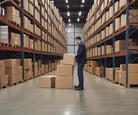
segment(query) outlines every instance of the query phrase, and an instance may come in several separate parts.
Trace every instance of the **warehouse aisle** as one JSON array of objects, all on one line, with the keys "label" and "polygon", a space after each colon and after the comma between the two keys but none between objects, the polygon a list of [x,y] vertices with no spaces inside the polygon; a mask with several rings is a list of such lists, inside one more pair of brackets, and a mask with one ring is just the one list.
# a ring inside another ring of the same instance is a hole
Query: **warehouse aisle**
[{"label": "warehouse aisle", "polygon": [[[66,90],[56,89],[40,89],[39,86],[39,82],[38,78],[34,80],[29,81],[23,84],[21,84],[17,86],[5,89],[1,92],[0,93],[0,114],[3,115],[138,115],[138,89],[125,89],[116,85],[114,85],[107,81],[91,75],[92,74],[86,73],[85,74],[85,90],[83,91]],[[52,74],[54,73],[49,73]]]}]

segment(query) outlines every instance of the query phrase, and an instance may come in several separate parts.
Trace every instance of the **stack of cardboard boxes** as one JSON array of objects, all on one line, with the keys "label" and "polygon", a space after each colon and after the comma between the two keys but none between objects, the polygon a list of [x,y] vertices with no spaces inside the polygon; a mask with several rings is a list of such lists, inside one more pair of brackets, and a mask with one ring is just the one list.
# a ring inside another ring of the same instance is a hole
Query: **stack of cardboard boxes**
[{"label": "stack of cardboard boxes", "polygon": [[[138,64],[128,64],[128,84],[133,85],[137,85],[138,83],[138,74],[137,67],[138,69]],[[126,84],[126,65],[125,64],[121,64],[120,67],[119,77],[119,81],[117,81],[121,84]]]},{"label": "stack of cardboard boxes", "polygon": [[27,80],[33,78],[32,67],[32,59],[24,59],[24,80]]},{"label": "stack of cardboard boxes", "polygon": [[20,25],[20,19],[19,10],[18,10],[13,6],[7,6],[5,9],[5,18],[8,20]]},{"label": "stack of cardboard boxes", "polygon": [[8,84],[11,85],[15,85],[13,84],[18,83],[18,73],[17,69],[18,71],[17,60],[15,59],[8,59],[3,61],[5,61],[5,70],[7,75],[9,75],[9,80]]},{"label": "stack of cardboard boxes", "polygon": [[[55,84],[54,86],[55,88],[68,89],[73,88],[73,71],[75,63],[75,58],[74,54],[64,54],[64,56],[63,60],[62,60],[60,65],[57,65],[57,70],[56,75],[50,76],[45,77],[47,76],[45,76],[40,78],[40,87],[45,87],[52,88],[53,86],[53,84]],[[56,80],[53,80],[54,79]]]},{"label": "stack of cardboard boxes", "polygon": [[0,63],[0,68],[1,66],[0,73],[0,89],[3,87],[8,85],[8,81],[9,77],[10,76],[6,75],[5,70],[5,65],[4,61],[1,60]]},{"label": "stack of cardboard boxes", "polygon": [[9,27],[7,26],[0,26],[0,42],[5,43],[9,43]]}]

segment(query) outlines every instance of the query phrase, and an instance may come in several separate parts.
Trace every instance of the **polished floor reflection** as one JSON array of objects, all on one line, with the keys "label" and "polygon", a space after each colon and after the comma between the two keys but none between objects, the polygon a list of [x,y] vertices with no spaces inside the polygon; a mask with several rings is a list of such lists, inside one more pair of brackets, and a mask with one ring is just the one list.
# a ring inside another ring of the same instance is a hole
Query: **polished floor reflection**
[{"label": "polished floor reflection", "polygon": [[[18,85],[14,87],[7,88],[0,92],[0,115],[138,115],[138,89],[126,89],[117,85],[115,85],[103,79],[94,76],[88,73],[85,73],[85,90],[83,91],[66,90],[60,89],[40,89],[39,86],[39,80],[38,78],[33,80],[31,80],[23,84]],[[76,77],[76,73],[75,71],[75,75]],[[54,73],[50,73],[48,74],[52,74]],[[76,78],[75,76],[75,80],[76,82]]]}]

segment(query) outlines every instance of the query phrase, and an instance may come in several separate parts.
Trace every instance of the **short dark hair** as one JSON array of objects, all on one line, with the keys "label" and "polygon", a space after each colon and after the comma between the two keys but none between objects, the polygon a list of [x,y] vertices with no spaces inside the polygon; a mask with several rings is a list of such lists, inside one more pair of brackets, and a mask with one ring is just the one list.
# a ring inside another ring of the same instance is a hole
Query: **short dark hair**
[{"label": "short dark hair", "polygon": [[81,41],[81,38],[82,37],[78,36],[74,39],[79,40]]}]

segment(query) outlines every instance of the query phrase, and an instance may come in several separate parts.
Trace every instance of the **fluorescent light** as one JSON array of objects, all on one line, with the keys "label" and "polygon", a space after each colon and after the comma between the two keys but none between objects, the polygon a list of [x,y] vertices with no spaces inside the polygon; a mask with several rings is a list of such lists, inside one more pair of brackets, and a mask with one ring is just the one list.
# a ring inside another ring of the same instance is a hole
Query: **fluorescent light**
[{"label": "fluorescent light", "polygon": [[67,5],[67,8],[69,8],[69,5]]},{"label": "fluorescent light", "polygon": [[85,3],[85,0],[82,0],[82,3]]},{"label": "fluorescent light", "polygon": [[73,24],[69,23],[69,27],[70,26]]},{"label": "fluorescent light", "polygon": [[68,0],[66,0],[66,3],[68,3]]},{"label": "fluorescent light", "polygon": [[81,16],[82,12],[80,11],[78,15]]},{"label": "fluorescent light", "polygon": [[71,19],[68,19],[68,22],[71,22]]},{"label": "fluorescent light", "polygon": [[70,12],[68,10],[67,15],[68,16],[70,16]]},{"label": "fluorescent light", "polygon": [[80,18],[77,18],[78,23],[80,20]]},{"label": "fluorescent light", "polygon": [[84,7],[83,3],[80,7]]}]

